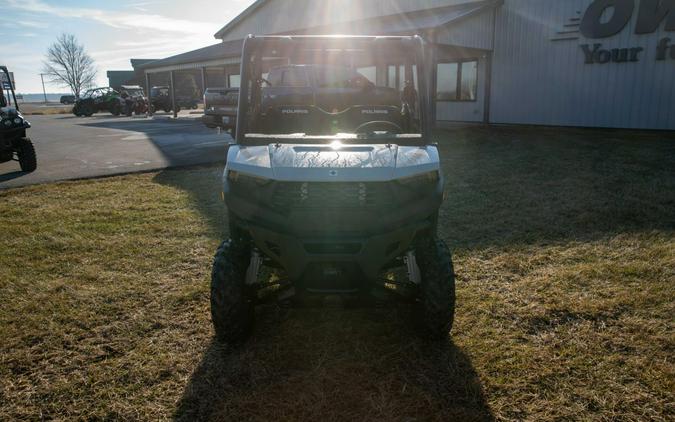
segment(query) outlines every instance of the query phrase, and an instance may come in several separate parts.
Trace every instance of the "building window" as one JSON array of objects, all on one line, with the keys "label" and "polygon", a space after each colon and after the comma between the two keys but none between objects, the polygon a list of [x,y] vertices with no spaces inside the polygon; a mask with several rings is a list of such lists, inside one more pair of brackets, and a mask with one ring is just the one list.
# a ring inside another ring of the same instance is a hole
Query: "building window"
[{"label": "building window", "polygon": [[239,88],[240,86],[240,75],[229,75],[229,87],[234,88]]},{"label": "building window", "polygon": [[295,68],[291,68],[282,71],[281,81],[279,86],[286,87],[308,87],[307,77],[304,68]]},{"label": "building window", "polygon": [[359,73],[366,78],[371,82],[375,83],[376,79],[377,72],[377,68],[374,66],[369,66],[365,67],[361,67],[357,68],[358,73]]},{"label": "building window", "polygon": [[398,84],[396,72],[398,68],[394,65],[388,65],[387,82],[387,86],[390,88],[394,88],[394,89],[398,88]]},{"label": "building window", "polygon": [[438,63],[437,72],[437,93],[436,97],[437,101],[477,101],[478,79],[478,62],[473,60],[443,63]]},{"label": "building window", "polygon": [[477,78],[478,65],[478,61],[470,61],[461,63],[460,80],[460,101],[477,101],[477,94],[478,76]]},{"label": "building window", "polygon": [[[387,65],[387,86],[398,90],[402,91],[405,86],[406,80],[406,65]],[[413,79],[413,84],[417,90],[418,85],[417,78],[417,69],[416,65],[412,65]]]}]

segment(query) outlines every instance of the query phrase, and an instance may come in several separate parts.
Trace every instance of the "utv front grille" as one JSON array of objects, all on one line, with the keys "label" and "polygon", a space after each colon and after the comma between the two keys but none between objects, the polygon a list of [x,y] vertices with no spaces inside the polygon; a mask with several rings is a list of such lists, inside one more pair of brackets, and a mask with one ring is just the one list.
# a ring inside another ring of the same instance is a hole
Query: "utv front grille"
[{"label": "utv front grille", "polygon": [[296,209],[309,209],[354,208],[361,209],[393,206],[396,202],[389,186],[385,183],[337,183],[303,182],[282,182],[277,184],[271,200],[271,207],[281,213]]}]

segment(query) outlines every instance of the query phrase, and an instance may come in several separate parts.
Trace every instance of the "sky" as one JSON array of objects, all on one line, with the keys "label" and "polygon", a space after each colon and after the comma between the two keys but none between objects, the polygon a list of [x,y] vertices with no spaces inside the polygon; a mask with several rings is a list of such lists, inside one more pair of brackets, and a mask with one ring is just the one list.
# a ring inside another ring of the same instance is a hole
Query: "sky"
[{"label": "sky", "polygon": [[[98,69],[97,82],[98,86],[107,86],[106,70],[131,70],[129,58],[159,59],[217,43],[214,34],[255,0],[115,0],[88,1],[84,0],[2,0],[0,7],[0,38],[2,42],[0,62],[14,73],[18,93],[42,93],[40,74],[47,49],[62,32],[75,35],[95,61]],[[70,91],[57,84],[47,83],[46,93],[62,93]]]}]

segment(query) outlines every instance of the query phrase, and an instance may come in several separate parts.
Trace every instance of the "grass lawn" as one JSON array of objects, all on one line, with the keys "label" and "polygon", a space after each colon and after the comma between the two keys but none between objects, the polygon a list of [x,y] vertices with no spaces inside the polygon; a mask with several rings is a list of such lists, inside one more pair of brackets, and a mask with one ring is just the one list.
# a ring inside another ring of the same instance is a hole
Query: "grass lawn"
[{"label": "grass lawn", "polygon": [[612,131],[515,128],[473,128],[442,133],[442,157],[449,199],[441,210],[441,235],[453,249],[458,280],[458,306],[452,339],[437,345],[419,340],[408,321],[411,310],[401,303],[378,309],[343,309],[334,306],[294,309],[259,307],[255,333],[249,342],[234,351],[214,342],[209,313],[209,280],[212,255],[225,232],[217,168],[183,170],[29,187],[0,192],[0,420],[28,419],[147,420],[419,420],[636,420],[673,421],[675,412],[675,135]]}]

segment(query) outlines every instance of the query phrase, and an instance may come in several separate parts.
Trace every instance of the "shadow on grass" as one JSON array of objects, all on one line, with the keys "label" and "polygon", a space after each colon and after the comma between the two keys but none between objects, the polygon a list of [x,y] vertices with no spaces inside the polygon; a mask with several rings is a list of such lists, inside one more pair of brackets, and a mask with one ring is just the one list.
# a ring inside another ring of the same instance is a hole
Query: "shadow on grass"
[{"label": "shadow on grass", "polygon": [[224,239],[227,235],[227,220],[225,208],[221,198],[222,186],[222,177],[224,165],[214,165],[216,166],[189,168],[191,169],[164,170],[155,176],[154,182],[179,189],[188,193],[190,197],[190,205],[200,213],[207,221],[213,233],[213,238]]},{"label": "shadow on grass", "polygon": [[481,421],[494,419],[486,403],[480,381],[467,355],[448,340],[442,343],[427,343],[416,336],[407,321],[409,312],[405,308],[373,309],[295,309],[285,312],[270,305],[258,310],[258,324],[251,340],[237,349],[229,349],[214,340],[208,347],[188,383],[174,416],[176,421],[211,420],[443,420]]}]

